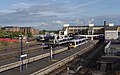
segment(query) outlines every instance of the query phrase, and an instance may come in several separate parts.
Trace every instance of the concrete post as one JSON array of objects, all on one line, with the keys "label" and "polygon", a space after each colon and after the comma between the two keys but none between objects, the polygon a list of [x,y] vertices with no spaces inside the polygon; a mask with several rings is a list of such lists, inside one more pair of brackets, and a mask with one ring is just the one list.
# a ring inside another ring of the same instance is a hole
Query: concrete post
[{"label": "concrete post", "polygon": [[93,40],[93,36],[92,35],[91,40]]},{"label": "concrete post", "polygon": [[50,54],[50,58],[52,61],[53,57],[53,51],[51,46]]}]

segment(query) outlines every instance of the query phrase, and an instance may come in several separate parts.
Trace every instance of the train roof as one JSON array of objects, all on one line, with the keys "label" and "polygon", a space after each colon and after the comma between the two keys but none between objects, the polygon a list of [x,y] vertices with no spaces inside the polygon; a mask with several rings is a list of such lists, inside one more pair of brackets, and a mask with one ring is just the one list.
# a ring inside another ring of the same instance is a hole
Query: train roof
[{"label": "train roof", "polygon": [[77,41],[81,41],[86,39],[87,38],[84,38],[80,39],[74,39],[70,41],[72,42]]},{"label": "train roof", "polygon": [[73,37],[67,37],[65,38],[57,39],[59,40],[70,39]]}]

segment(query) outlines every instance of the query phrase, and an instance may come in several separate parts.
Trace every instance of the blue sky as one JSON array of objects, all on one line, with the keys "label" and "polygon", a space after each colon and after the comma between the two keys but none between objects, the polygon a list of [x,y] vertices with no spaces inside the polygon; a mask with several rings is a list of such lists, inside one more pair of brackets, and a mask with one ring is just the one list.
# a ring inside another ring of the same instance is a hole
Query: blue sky
[{"label": "blue sky", "polygon": [[119,10],[120,4],[120,0],[1,0],[0,3],[0,22],[1,24],[8,23],[17,23],[28,22],[26,23],[33,22],[39,22],[52,21],[66,19],[71,19],[87,17],[105,16],[112,16],[113,18],[113,15],[120,15],[120,8]]},{"label": "blue sky", "polygon": [[[95,16],[106,15],[110,15],[119,14],[120,10],[119,7],[120,7],[119,3],[120,5],[120,0],[1,0],[0,5],[0,12],[4,12],[2,13],[6,12],[4,13],[9,12],[15,10],[15,8],[18,9],[23,8],[23,9],[25,8],[26,10],[30,8],[28,7],[32,7],[36,6],[42,9],[43,7],[43,9],[46,8],[51,9],[49,10],[45,9],[47,10],[46,13],[46,14],[49,13],[51,15],[61,15],[58,17],[62,16],[61,17],[71,16],[69,15],[74,16]],[[52,8],[47,8],[50,6]],[[42,12],[44,11],[41,11],[38,13]],[[30,12],[33,10],[31,9],[32,10],[28,12]],[[57,11],[59,12],[54,12]]]}]

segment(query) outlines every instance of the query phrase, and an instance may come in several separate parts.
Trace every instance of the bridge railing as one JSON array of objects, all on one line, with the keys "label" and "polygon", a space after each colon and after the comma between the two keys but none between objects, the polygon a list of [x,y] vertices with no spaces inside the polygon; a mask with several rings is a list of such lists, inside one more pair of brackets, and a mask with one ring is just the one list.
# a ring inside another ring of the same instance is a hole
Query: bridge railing
[{"label": "bridge railing", "polygon": [[106,46],[105,45],[105,49],[104,52],[105,50],[105,55],[109,55],[110,50],[109,52],[110,48],[111,42],[110,40]]}]

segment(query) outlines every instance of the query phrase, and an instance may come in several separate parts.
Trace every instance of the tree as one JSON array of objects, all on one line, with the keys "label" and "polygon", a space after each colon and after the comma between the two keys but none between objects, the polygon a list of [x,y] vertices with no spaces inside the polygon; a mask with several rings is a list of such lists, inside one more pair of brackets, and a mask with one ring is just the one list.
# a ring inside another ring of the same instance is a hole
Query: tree
[{"label": "tree", "polygon": [[32,33],[30,32],[28,33],[27,34],[28,37],[32,37]]},{"label": "tree", "polygon": [[21,32],[14,32],[13,34],[14,38],[19,36],[20,34],[21,36]]},{"label": "tree", "polygon": [[39,32],[39,34],[44,35],[46,31],[47,30],[43,30]]}]

